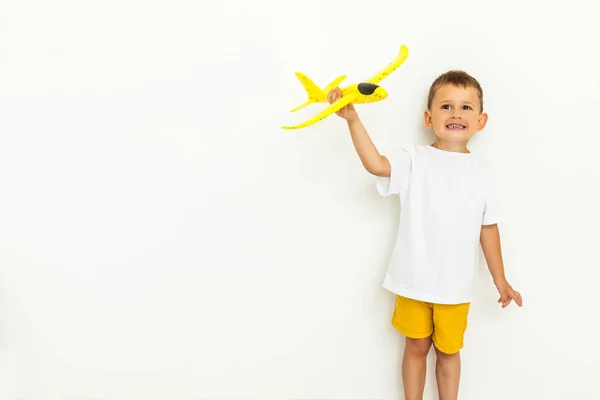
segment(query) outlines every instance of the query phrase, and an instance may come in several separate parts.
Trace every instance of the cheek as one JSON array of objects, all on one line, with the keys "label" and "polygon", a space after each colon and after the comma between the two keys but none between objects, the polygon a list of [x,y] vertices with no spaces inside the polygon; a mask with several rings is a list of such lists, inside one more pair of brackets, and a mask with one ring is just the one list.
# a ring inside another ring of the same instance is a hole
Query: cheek
[{"label": "cheek", "polygon": [[445,118],[442,116],[435,119],[435,124],[438,126],[445,126],[445,124],[446,118]]}]

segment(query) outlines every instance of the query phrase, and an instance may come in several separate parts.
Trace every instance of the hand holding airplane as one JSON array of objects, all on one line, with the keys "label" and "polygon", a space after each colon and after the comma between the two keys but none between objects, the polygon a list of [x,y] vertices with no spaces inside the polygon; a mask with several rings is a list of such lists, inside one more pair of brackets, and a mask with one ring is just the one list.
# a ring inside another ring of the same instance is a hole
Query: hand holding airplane
[{"label": "hand holding airplane", "polygon": [[[406,46],[402,45],[398,54],[394,60],[366,81],[350,85],[341,89],[341,97],[319,113],[315,117],[295,126],[282,126],[283,129],[299,129],[316,123],[336,112],[348,104],[369,103],[380,101],[387,97],[387,92],[377,84],[390,74],[404,62],[408,55],[408,50]],[[290,111],[293,112],[305,107],[313,103],[323,103],[328,102],[327,96],[329,92],[337,87],[346,78],[346,74],[335,79],[322,90],[306,76],[297,71],[296,75],[304,87],[308,94],[308,101]]]}]

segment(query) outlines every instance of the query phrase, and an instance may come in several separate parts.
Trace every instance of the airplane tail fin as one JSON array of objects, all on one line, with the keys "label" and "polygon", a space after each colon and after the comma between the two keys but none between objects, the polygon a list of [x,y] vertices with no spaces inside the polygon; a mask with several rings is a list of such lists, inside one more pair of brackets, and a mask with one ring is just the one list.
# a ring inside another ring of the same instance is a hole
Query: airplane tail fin
[{"label": "airplane tail fin", "polygon": [[294,112],[316,102],[327,102],[327,95],[330,91],[336,87],[344,80],[346,76],[344,75],[337,78],[328,85],[322,90],[311,80],[303,74],[297,72],[296,75],[302,84],[306,91],[308,95],[308,101],[297,107],[291,110],[291,112]]}]

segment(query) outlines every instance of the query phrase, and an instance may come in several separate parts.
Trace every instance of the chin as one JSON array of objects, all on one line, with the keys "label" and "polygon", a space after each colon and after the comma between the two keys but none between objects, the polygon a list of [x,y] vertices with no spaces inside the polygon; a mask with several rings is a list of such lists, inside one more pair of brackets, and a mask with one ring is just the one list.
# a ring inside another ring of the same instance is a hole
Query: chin
[{"label": "chin", "polygon": [[446,131],[444,128],[438,136],[443,140],[452,141],[464,141],[468,140],[474,136],[474,132],[464,131],[455,131],[457,132],[450,131]]},{"label": "chin", "polygon": [[438,135],[439,138],[446,141],[451,142],[464,142],[469,140],[473,136],[469,135],[453,135],[441,134],[443,135]]}]

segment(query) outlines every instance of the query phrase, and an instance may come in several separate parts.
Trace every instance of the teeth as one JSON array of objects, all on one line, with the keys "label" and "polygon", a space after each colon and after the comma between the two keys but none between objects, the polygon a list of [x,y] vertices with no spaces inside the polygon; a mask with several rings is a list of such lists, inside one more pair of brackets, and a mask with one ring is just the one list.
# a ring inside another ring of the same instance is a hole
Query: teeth
[{"label": "teeth", "polygon": [[464,126],[460,125],[452,124],[450,125],[446,125],[449,127],[447,128],[454,129],[464,129]]}]

